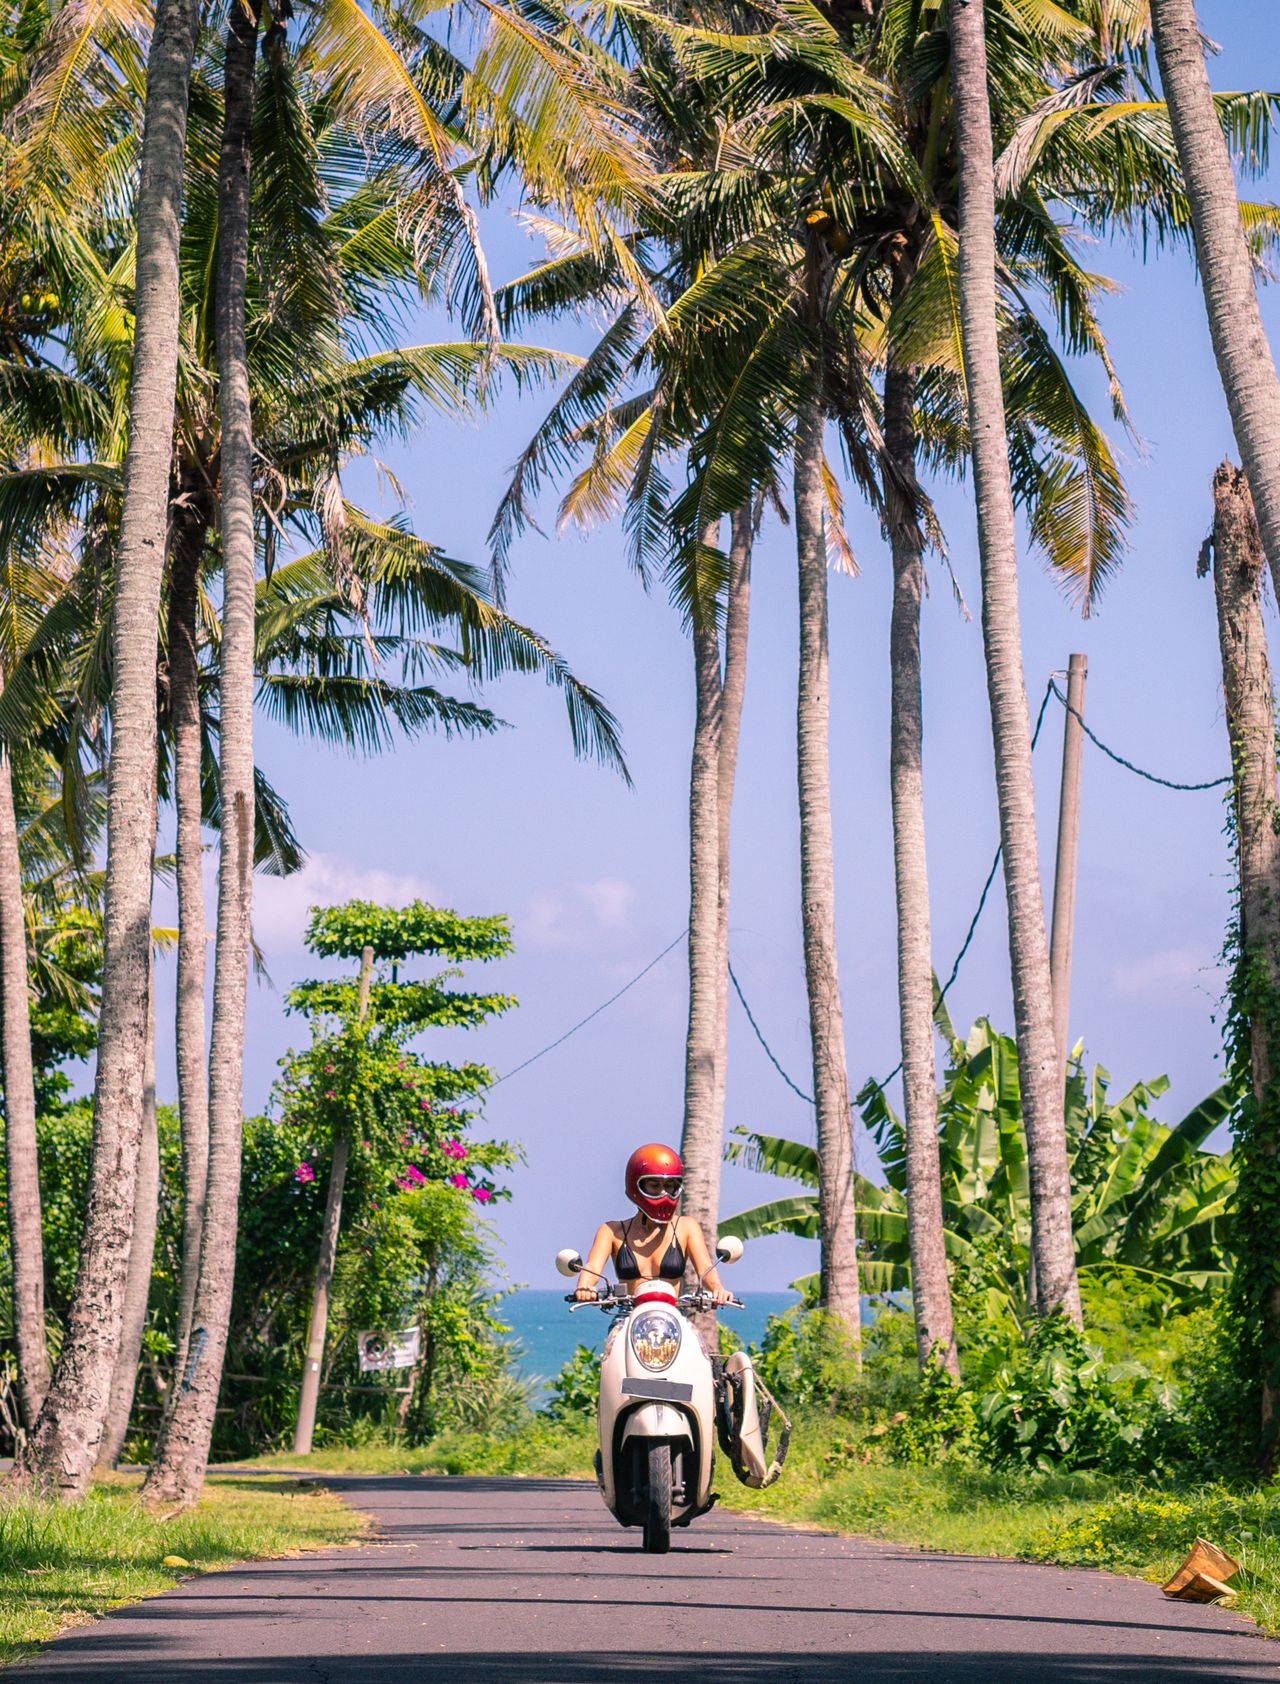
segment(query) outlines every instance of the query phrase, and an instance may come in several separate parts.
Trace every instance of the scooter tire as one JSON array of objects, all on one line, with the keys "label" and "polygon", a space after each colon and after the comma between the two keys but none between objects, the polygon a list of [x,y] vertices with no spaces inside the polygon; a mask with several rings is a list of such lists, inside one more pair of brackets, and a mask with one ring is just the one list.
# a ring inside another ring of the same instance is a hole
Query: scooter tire
[{"label": "scooter tire", "polygon": [[643,1529],[643,1548],[646,1553],[663,1554],[669,1551],[671,1534],[672,1473],[670,1445],[664,1443],[652,1443],[647,1449],[647,1495],[646,1516]]}]

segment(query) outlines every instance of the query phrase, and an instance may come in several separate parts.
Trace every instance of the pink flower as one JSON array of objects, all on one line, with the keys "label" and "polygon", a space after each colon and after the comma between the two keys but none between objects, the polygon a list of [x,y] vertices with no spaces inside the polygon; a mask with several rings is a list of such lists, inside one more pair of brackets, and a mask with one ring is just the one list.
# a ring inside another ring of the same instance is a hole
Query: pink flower
[{"label": "pink flower", "polygon": [[481,1186],[477,1186],[472,1189],[472,1195],[474,1199],[482,1203],[489,1201],[492,1197],[492,1191],[488,1188]]},{"label": "pink flower", "polygon": [[408,1165],[405,1171],[405,1174],[410,1183],[416,1186],[424,1185],[426,1181],[425,1175],[414,1165]]},{"label": "pink flower", "polygon": [[451,1175],[447,1178],[448,1184],[460,1188],[465,1188],[468,1184],[468,1178],[465,1173],[459,1172]]},{"label": "pink flower", "polygon": [[366,1139],[362,1141],[362,1147],[365,1149],[370,1149],[372,1142]]},{"label": "pink flower", "polygon": [[468,1155],[468,1150],[460,1141],[454,1139],[443,1143],[442,1148],[445,1155],[460,1162],[466,1159]]},{"label": "pink flower", "polygon": [[423,1109],[429,1109],[430,1103],[428,1099],[424,1098],[419,1100],[419,1107]]},{"label": "pink flower", "polygon": [[303,1184],[311,1182],[315,1179],[315,1170],[311,1165],[305,1162],[300,1162],[294,1171],[296,1181]]},{"label": "pink flower", "polygon": [[335,1090],[329,1089],[331,1090],[326,1090],[325,1097],[331,1099],[335,1097]]},{"label": "pink flower", "polygon": [[400,1144],[407,1147],[410,1143],[410,1135],[406,1133],[400,1137]]},{"label": "pink flower", "polygon": [[324,1066],[324,1072],[329,1073],[336,1069],[334,1063],[326,1063]]}]

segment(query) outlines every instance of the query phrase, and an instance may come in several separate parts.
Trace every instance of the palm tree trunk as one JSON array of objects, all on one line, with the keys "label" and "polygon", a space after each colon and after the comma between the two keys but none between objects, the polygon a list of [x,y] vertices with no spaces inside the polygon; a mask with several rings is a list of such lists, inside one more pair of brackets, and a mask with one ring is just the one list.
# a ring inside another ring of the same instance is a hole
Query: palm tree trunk
[{"label": "palm tree trunk", "polygon": [[[712,1235],[717,1217],[723,1116],[716,1111],[719,1065],[719,1029],[724,959],[720,942],[719,783],[722,681],[719,636],[713,613],[705,611],[692,629],[695,681],[695,721],[689,795],[690,839],[689,997],[685,1077],[684,1114],[681,1149],[685,1178],[683,1210]],[[704,536],[708,546],[719,541],[714,528]]]},{"label": "palm tree trunk", "polygon": [[149,52],[137,219],[134,356],[112,639],[113,669],[111,758],[109,766],[103,979],[88,1208],[75,1289],[57,1368],[18,1472],[44,1490],[72,1498],[84,1495],[97,1458],[122,1323],[124,1281],[132,1231],[143,1100],[154,829],[150,810],[156,755],[155,687],[158,621],[173,435],[179,327],[179,248],[188,90],[200,10],[194,0],[159,0]]},{"label": "palm tree trunk", "polygon": [[251,944],[252,875],[254,848],[253,722],[256,553],[254,530],[252,436],[245,327],[252,119],[259,19],[257,6],[235,5],[230,12],[224,72],[225,111],[219,174],[219,245],[215,316],[220,381],[222,546],[224,570],[223,632],[220,659],[220,728],[221,835],[217,935],[209,1072],[209,1151],[199,1269],[188,1355],[146,1484],[149,1502],[191,1504],[199,1497],[208,1460],[230,1316],[238,1220],[243,1114],[243,1055]]},{"label": "palm tree trunk", "polygon": [[21,864],[9,753],[0,746],[0,1031],[3,1037],[4,1121],[13,1312],[18,1372],[18,1401],[22,1422],[28,1433],[34,1425],[51,1378],[45,1325],[42,1223],[29,1007],[29,983]]},{"label": "palm tree trunk", "polygon": [[[340,1238],[342,1208],[350,1145],[349,1135],[343,1131],[335,1136],[308,1328],[306,1352],[292,1449],[295,1455],[308,1455],[311,1450],[323,1370],[330,1293]],[[358,986],[357,1016],[363,1020],[367,1010],[372,977],[373,948],[363,947]],[[424,1353],[425,1372],[430,1375],[430,1364]]]},{"label": "palm tree trunk", "polygon": [[1235,178],[1221,124],[1213,102],[1193,0],[1152,0],[1151,16],[1162,83],[1190,205],[1197,256],[1214,352],[1236,439],[1248,477],[1276,592],[1280,597],[1280,382],[1257,298],[1254,267],[1239,213]]},{"label": "palm tree trunk", "polygon": [[203,511],[182,522],[174,538],[170,575],[169,612],[169,702],[174,761],[173,781],[176,816],[176,876],[179,920],[175,1021],[176,1057],[183,1174],[183,1234],[174,1373],[181,1374],[185,1368],[198,1273],[208,1159],[208,1081],[205,1045],[206,933],[201,824],[202,804],[201,776],[202,738],[197,649],[197,615],[200,566],[207,534],[207,520]]},{"label": "palm tree trunk", "polygon": [[960,183],[960,302],[983,593],[982,618],[1006,893],[1021,1096],[1028,1155],[1036,1311],[1043,1315],[1062,1309],[1078,1324],[1082,1321],[1071,1220],[1071,1196],[1034,807],[1030,729],[1021,648],[1016,537],[1007,446],[997,323],[994,179],[983,0],[956,0],[951,9],[952,85],[956,109]]},{"label": "palm tree trunk", "polygon": [[884,383],[884,440],[888,469],[885,488],[894,580],[890,638],[891,696],[890,766],[898,929],[898,987],[906,1129],[907,1209],[917,1350],[921,1368],[935,1353],[951,1373],[959,1374],[945,1244],[940,1173],[933,1012],[933,976],[923,782],[923,731],[920,633],[924,548],[919,518],[913,374],[891,355]]},{"label": "palm tree trunk", "polygon": [[852,1128],[837,958],[829,751],[829,675],[827,566],[824,527],[825,498],[822,477],[824,417],[815,400],[798,419],[795,443],[794,489],[800,608],[800,645],[797,732],[803,939],[810,1018],[819,1161],[820,1289],[822,1307],[845,1328],[856,1352],[860,1347],[860,1301],[855,1221]]},{"label": "palm tree trunk", "polygon": [[140,1146],[134,1223],[125,1291],[122,1335],[111,1386],[109,1406],[99,1458],[101,1465],[114,1469],[123,1451],[132,1412],[152,1280],[157,1223],[160,1174],[155,1077],[154,963],[153,967],[144,1081],[143,1124]]},{"label": "palm tree trunk", "polygon": [[719,990],[716,1033],[717,1054],[715,1114],[719,1132],[723,1133],[728,1058],[730,861],[732,813],[746,684],[749,629],[751,565],[756,522],[755,509],[749,503],[732,515],[725,628],[723,679],[721,697],[717,795],[718,811],[718,916]]},{"label": "palm tree trunk", "polygon": [[1247,1008],[1254,1115],[1247,1149],[1242,1142],[1242,1175],[1237,1218],[1241,1271],[1261,1268],[1265,1283],[1248,1309],[1261,1317],[1262,1383],[1261,1426],[1267,1474],[1274,1473],[1280,1409],[1280,1377],[1276,1372],[1276,1353],[1280,1351],[1280,1288],[1274,1282],[1276,1208],[1274,1162],[1280,1150],[1274,1082],[1280,1066],[1280,792],[1277,787],[1275,704],[1262,607],[1262,558],[1248,482],[1243,471],[1225,462],[1214,476],[1213,568],[1228,728],[1233,763],[1239,900],[1238,965]]}]

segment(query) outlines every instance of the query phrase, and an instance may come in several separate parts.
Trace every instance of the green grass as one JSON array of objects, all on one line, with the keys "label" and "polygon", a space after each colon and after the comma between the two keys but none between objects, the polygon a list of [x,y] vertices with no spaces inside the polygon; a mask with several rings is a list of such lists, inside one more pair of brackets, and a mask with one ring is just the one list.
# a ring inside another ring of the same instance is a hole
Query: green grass
[{"label": "green grass", "polygon": [[[158,1518],[141,1508],[136,1495],[138,1477],[118,1477],[96,1486],[82,1505],[55,1505],[18,1496],[0,1495],[0,1667],[20,1657],[68,1626],[83,1623],[113,1608],[162,1592],[193,1572],[223,1568],[245,1560],[275,1557],[349,1542],[365,1533],[368,1523],[324,1490],[284,1478],[240,1478],[221,1474],[210,1479],[198,1508],[171,1518]],[[165,1556],[181,1557],[188,1566],[164,1566]]]},{"label": "green grass", "polygon": [[540,1477],[591,1476],[591,1458],[596,1444],[594,1422],[582,1421],[560,1426],[536,1414],[515,1433],[496,1435],[455,1431],[444,1432],[421,1448],[398,1445],[322,1446],[304,1458],[284,1451],[253,1458],[253,1465],[283,1471],[305,1471],[310,1474],[339,1473],[479,1474]]},{"label": "green grass", "polygon": [[[766,1493],[739,1486],[722,1463],[718,1482],[723,1506],[784,1521],[960,1554],[1013,1557],[1065,1565],[1100,1567],[1162,1582],[1171,1575],[1198,1535],[1209,1538],[1242,1562],[1236,1607],[1273,1635],[1280,1635],[1280,1486],[1257,1488],[1137,1486],[1096,1474],[1004,1475],[952,1466],[917,1467],[893,1464],[867,1441],[828,1418],[799,1421],[783,1479]],[[445,1434],[423,1447],[322,1448],[302,1461],[287,1455],[265,1458],[266,1465],[320,1471],[589,1476],[595,1441],[590,1421],[556,1426],[539,1417],[518,1432],[503,1435]]]}]

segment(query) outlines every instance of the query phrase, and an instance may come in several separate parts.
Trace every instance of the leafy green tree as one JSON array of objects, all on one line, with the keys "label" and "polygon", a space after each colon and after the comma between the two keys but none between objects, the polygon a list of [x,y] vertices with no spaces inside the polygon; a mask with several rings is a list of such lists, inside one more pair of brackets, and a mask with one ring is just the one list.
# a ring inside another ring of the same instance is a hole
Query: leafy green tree
[{"label": "leafy green tree", "polygon": [[[402,1148],[436,1145],[411,1124],[415,1109],[430,1113],[434,1102],[480,1093],[493,1079],[484,1067],[412,1064],[404,1054],[408,1041],[434,1025],[478,1024],[515,1004],[511,996],[466,994],[444,987],[451,973],[420,982],[400,978],[400,965],[419,957],[440,955],[458,961],[489,961],[511,951],[509,923],[502,917],[469,919],[418,901],[401,910],[359,901],[312,911],[306,942],[319,957],[360,959],[358,981],[303,983],[290,993],[290,1009],[306,1013],[313,1023],[313,1042],[301,1083],[311,1097],[316,1122],[331,1146],[323,1230],[317,1267],[294,1446],[303,1455],[310,1450],[324,1362],[330,1291],[338,1256],[347,1175],[362,1153],[384,1151],[398,1138]],[[483,1204],[495,1197],[493,1181],[472,1176],[487,1160],[483,1148],[473,1157],[456,1141],[447,1151],[471,1160],[474,1169],[452,1168],[448,1183]],[[408,1191],[431,1180],[430,1173],[416,1164],[405,1170]],[[430,1236],[430,1211],[423,1211],[425,1241]],[[492,1162],[509,1161],[509,1149],[502,1148]],[[375,976],[376,960],[390,973]]]}]

